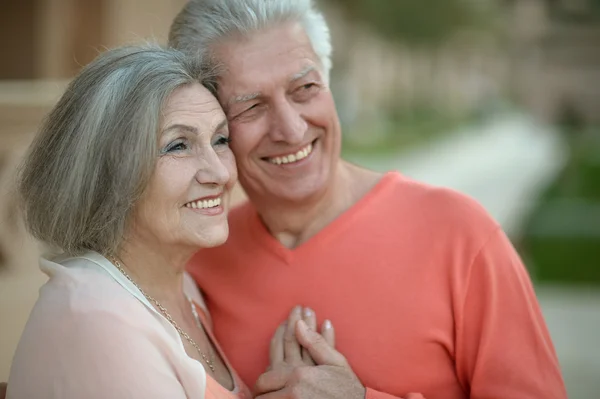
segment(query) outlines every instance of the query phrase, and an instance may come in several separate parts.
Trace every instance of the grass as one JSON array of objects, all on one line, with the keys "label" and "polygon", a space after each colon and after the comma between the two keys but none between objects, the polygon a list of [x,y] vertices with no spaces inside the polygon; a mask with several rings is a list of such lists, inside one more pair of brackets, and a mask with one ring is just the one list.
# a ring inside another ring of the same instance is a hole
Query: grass
[{"label": "grass", "polygon": [[[543,196],[537,209],[531,217],[520,246],[523,255],[534,269],[533,273],[537,281],[542,282],[600,285],[600,220],[595,220],[593,210],[600,209],[600,126],[585,132],[577,131],[566,131],[570,146],[570,161],[559,177]],[[578,214],[582,217],[572,217]]]},{"label": "grass", "polygon": [[537,282],[595,285],[600,284],[600,242],[599,238],[572,237],[558,237],[552,238],[530,237],[525,247],[527,259],[534,268],[533,274]]},{"label": "grass", "polygon": [[397,153],[406,149],[438,137],[441,133],[446,133],[455,129],[466,122],[465,118],[460,118],[434,112],[430,110],[417,110],[412,112],[393,116],[387,119],[379,119],[377,123],[371,123],[367,126],[344,127],[344,137],[342,149],[342,155],[352,157],[352,155],[379,155],[384,156]]}]

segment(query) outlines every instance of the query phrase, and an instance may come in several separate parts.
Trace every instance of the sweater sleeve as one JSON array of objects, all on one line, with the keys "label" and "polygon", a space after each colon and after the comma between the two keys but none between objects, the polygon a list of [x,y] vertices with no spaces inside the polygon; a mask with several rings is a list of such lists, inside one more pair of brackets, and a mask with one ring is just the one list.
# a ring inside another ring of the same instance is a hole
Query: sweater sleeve
[{"label": "sweater sleeve", "polygon": [[457,376],[471,399],[505,398],[518,399],[566,399],[567,396],[555,351],[529,276],[518,255],[502,230],[498,228],[480,250],[468,270],[462,302],[456,310],[456,362]]}]

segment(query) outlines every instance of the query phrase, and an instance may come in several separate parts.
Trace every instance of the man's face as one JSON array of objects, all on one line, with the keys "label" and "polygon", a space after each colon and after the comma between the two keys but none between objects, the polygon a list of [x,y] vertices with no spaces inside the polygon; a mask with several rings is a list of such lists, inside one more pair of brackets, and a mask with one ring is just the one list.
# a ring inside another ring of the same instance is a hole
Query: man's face
[{"label": "man's face", "polygon": [[332,95],[325,81],[318,58],[315,54],[303,28],[298,23],[288,23],[253,34],[248,38],[235,37],[219,44],[213,50],[218,60],[224,64],[226,70],[219,81],[219,100],[225,109],[231,134],[231,147],[236,157],[240,181],[250,198],[271,202],[297,202],[322,195],[330,184],[340,155],[341,135],[339,122]]}]

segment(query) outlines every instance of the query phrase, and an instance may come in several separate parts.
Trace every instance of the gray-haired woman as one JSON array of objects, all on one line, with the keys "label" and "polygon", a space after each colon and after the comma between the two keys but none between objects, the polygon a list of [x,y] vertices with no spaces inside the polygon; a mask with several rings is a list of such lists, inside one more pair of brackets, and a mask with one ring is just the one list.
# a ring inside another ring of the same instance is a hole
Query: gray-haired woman
[{"label": "gray-haired woman", "polygon": [[[207,88],[211,82],[200,61],[176,51],[147,46],[120,48],[103,53],[77,76],[47,118],[33,144],[22,170],[19,189],[27,226],[36,237],[62,251],[61,257],[41,259],[41,269],[51,278],[42,288],[15,354],[8,385],[7,398],[248,398],[251,394],[229,366],[212,335],[200,293],[184,271],[185,263],[199,248],[221,245],[228,237],[228,200],[237,176],[234,158],[229,148],[228,126],[223,110]],[[280,328],[275,336],[282,344],[284,331]]]}]

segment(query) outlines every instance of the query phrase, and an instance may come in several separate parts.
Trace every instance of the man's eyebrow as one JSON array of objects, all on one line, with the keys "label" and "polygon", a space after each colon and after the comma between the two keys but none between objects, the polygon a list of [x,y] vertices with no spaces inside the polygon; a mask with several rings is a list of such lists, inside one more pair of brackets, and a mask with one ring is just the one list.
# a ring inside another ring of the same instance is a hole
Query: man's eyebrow
[{"label": "man's eyebrow", "polygon": [[294,82],[295,81],[303,78],[312,72],[316,70],[317,69],[313,66],[308,66],[310,67],[307,67],[300,72],[296,74],[291,77],[290,82]]},{"label": "man's eyebrow", "polygon": [[261,96],[261,92],[256,92],[254,93],[246,94],[233,97],[229,102],[229,105],[233,105],[236,104],[253,100]]}]

